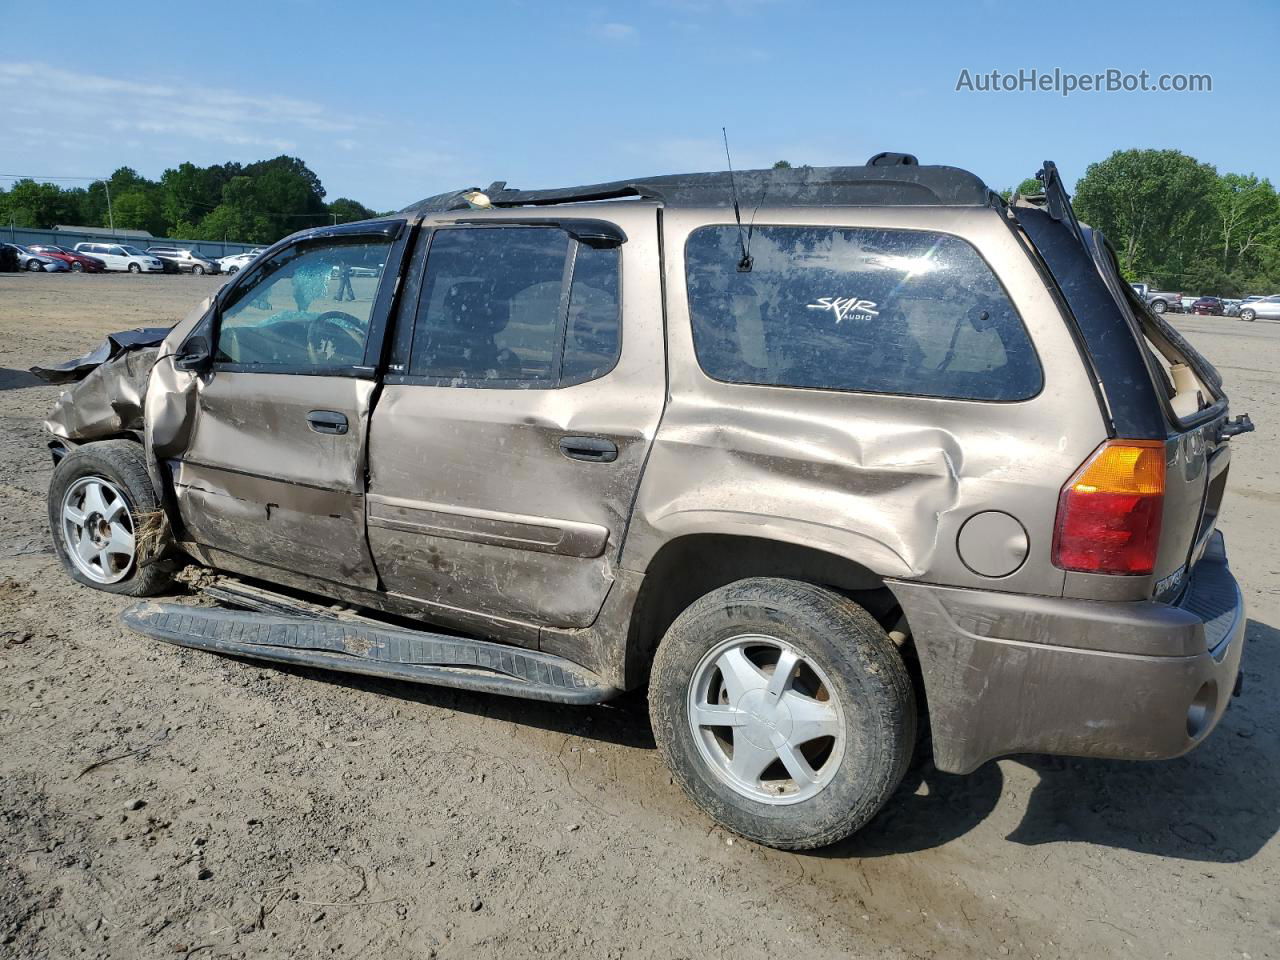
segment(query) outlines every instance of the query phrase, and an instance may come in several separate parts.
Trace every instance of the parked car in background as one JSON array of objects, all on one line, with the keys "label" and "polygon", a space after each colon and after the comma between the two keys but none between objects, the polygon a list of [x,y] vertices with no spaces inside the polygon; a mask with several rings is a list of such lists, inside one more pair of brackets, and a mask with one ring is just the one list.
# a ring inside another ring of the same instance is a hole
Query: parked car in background
[{"label": "parked car in background", "polygon": [[222,272],[229,274],[234,274],[252,262],[265,251],[265,248],[257,248],[248,252],[230,255],[217,260]]},{"label": "parked car in background", "polygon": [[212,274],[217,274],[221,272],[221,267],[217,261],[189,249],[170,246],[153,246],[148,248],[146,252],[174,262],[180,271],[189,272],[195,275]]},{"label": "parked car in background", "polygon": [[56,245],[48,244],[29,244],[27,249],[42,256],[65,261],[73,272],[101,273],[105,271],[105,263],[100,259]]},{"label": "parked car in background", "polygon": [[1182,312],[1190,312],[1193,304],[1200,298],[1195,295],[1183,295],[1180,300]]},{"label": "parked car in background", "polygon": [[161,259],[130,245],[113,243],[79,243],[74,246],[74,252],[88,255],[103,261],[107,271],[126,271],[134,273],[149,272],[165,272],[165,267]]},{"label": "parked car in background", "polygon": [[1191,306],[1191,313],[1198,315],[1205,315],[1222,316],[1224,312],[1224,308],[1223,301],[1217,297],[1207,296],[1196,299]]},{"label": "parked car in background", "polygon": [[1139,283],[1131,285],[1153,311],[1158,314],[1169,312],[1183,312],[1183,298],[1181,293],[1155,291],[1146,284]]},{"label": "parked car in background", "polygon": [[1225,316],[1238,318],[1242,309],[1254,302],[1264,298],[1260,295],[1250,295],[1240,300],[1228,302],[1224,312]]},{"label": "parked car in background", "polygon": [[69,271],[70,267],[65,261],[32,251],[28,248],[18,244],[12,244],[18,253],[20,269],[35,272],[60,272]]},{"label": "parked car in background", "polygon": [[1270,320],[1280,320],[1280,294],[1264,297],[1242,304],[1239,315],[1240,320],[1252,321],[1258,318]]}]

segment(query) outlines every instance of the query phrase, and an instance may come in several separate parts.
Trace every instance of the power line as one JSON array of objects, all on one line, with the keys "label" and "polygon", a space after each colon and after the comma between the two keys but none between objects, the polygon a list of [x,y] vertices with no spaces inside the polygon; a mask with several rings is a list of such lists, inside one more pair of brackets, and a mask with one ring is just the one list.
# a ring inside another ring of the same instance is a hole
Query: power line
[{"label": "power line", "polygon": [[23,175],[0,173],[0,178],[17,180],[26,179],[43,182],[47,182],[63,180],[98,182],[110,178],[96,177],[74,176],[52,176],[30,175]]}]

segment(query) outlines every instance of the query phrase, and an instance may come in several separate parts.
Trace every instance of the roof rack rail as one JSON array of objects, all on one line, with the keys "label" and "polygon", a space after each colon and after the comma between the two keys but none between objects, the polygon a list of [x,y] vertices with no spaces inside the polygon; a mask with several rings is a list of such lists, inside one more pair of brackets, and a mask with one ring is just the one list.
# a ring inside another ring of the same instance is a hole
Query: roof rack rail
[{"label": "roof rack rail", "polygon": [[919,165],[918,159],[912,154],[889,152],[881,152],[872,156],[867,162],[866,166],[888,166],[901,165],[914,166]]},{"label": "roof rack rail", "polygon": [[[732,207],[734,181],[743,204],[767,203],[773,206],[858,206],[913,205],[988,206],[999,198],[973,173],[947,166],[920,166],[910,154],[878,154],[865,166],[787,168],[678,174],[541,190],[516,190],[496,182],[485,195],[489,205],[502,208],[578,203],[635,198],[652,200],[668,207]],[[467,209],[478,190],[473,187],[428,198],[401,211],[406,215]]]}]

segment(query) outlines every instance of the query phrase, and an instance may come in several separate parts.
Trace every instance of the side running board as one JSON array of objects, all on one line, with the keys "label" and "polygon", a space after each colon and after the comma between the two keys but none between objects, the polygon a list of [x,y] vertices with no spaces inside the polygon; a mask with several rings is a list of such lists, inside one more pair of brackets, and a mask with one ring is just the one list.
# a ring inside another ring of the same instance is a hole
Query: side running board
[{"label": "side running board", "polygon": [[121,616],[125,625],[138,633],[168,643],[230,655],[567,704],[591,704],[605,701],[621,693],[590,671],[558,656],[484,641],[373,624],[144,601],[127,608]]}]

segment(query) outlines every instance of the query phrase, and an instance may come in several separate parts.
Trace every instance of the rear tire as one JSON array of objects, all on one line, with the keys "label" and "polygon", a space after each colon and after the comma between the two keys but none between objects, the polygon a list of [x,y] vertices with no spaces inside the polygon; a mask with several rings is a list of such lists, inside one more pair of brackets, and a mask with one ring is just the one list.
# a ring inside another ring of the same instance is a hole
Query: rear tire
[{"label": "rear tire", "polygon": [[56,553],[71,577],[80,583],[104,591],[131,596],[148,596],[163,591],[171,581],[170,565],[159,559],[169,545],[168,528],[161,523],[158,543],[140,557],[140,530],[151,529],[162,515],[147,469],[142,445],[122,439],[89,443],[72,451],[56,465],[50,485],[48,500],[49,521]]},{"label": "rear tire", "polygon": [[[870,614],[848,598],[813,585],[783,579],[755,578],[736,582],[702,597],[675,619],[656,653],[649,690],[651,720],[658,749],[684,791],[717,823],[755,842],[783,849],[809,849],[839,841],[868,823],[897,788],[910,761],[917,731],[913,685],[896,647]],[[787,666],[781,681],[777,676],[779,663]]]},{"label": "rear tire", "polygon": [[1151,309],[1158,314],[1164,314],[1167,309],[1167,304],[1163,301],[1158,301],[1151,303]]}]

